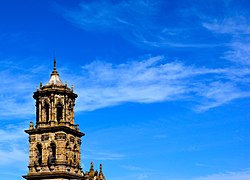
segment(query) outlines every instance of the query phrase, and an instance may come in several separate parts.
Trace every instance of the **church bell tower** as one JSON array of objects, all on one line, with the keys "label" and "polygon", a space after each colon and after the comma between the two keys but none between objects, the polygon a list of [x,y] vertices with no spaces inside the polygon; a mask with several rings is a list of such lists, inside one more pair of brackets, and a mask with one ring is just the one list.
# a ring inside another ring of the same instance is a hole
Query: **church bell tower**
[{"label": "church bell tower", "polygon": [[80,131],[78,125],[74,124],[74,109],[77,96],[74,92],[73,86],[70,88],[60,80],[56,67],[56,61],[54,58],[54,68],[52,72],[48,83],[45,85],[40,84],[40,88],[34,93],[33,97],[36,102],[36,122],[35,126],[31,121],[29,129],[24,131],[29,135],[29,166],[28,164],[29,171],[27,175],[22,177],[28,180],[65,180],[71,179],[86,180],[91,179],[106,180],[102,172],[102,165],[100,165],[100,172],[93,170],[93,163],[91,163],[90,171],[85,173],[82,171],[80,158],[81,154],[80,148],[81,144],[81,137],[85,135]]}]

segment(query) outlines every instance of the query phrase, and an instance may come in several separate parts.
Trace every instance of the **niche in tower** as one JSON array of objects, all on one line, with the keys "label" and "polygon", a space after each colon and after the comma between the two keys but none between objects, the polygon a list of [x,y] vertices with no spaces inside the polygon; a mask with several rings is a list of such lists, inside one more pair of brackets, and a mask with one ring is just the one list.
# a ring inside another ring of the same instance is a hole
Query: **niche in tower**
[{"label": "niche in tower", "polygon": [[68,142],[67,141],[65,146],[66,148],[66,160],[68,163],[69,157],[70,147]]},{"label": "niche in tower", "polygon": [[62,117],[63,113],[63,107],[61,103],[59,102],[56,107],[57,111],[57,121],[59,124],[62,120],[63,116]]},{"label": "niche in tower", "polygon": [[74,164],[78,163],[77,162],[77,147],[78,146],[74,145],[74,158],[73,156]]},{"label": "niche in tower", "polygon": [[46,101],[44,106],[45,110],[45,118],[47,124],[49,121],[49,111],[50,107],[48,103]]},{"label": "niche in tower", "polygon": [[37,144],[37,159],[38,165],[42,165],[42,145],[41,144]]},{"label": "niche in tower", "polygon": [[51,150],[49,156],[49,165],[54,165],[56,162],[56,144],[53,142],[51,142],[50,146]]},{"label": "niche in tower", "polygon": [[51,144],[52,154],[54,158],[55,160],[56,158],[56,145],[53,141]]}]

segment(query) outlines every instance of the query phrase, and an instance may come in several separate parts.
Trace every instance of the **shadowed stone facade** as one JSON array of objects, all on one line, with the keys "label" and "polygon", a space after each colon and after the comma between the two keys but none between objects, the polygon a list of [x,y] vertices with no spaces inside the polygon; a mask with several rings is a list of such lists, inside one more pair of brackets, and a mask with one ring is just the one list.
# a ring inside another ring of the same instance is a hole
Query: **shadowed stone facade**
[{"label": "shadowed stone facade", "polygon": [[24,131],[29,134],[30,151],[29,152],[29,166],[28,164],[29,171],[27,175],[22,177],[28,180],[67,180],[71,179],[88,180],[106,180],[102,172],[102,165],[100,165],[100,171],[94,171],[94,167],[92,162],[89,171],[83,172],[81,166],[81,152],[80,148],[81,144],[81,138],[85,134],[79,131],[78,125],[74,124],[74,109],[77,96],[74,92],[73,86],[70,88],[60,80],[59,75],[56,69],[56,60],[54,60],[54,67],[49,82],[45,85],[40,84],[40,88],[34,93],[33,97],[36,101],[36,126],[31,122],[28,130]]}]

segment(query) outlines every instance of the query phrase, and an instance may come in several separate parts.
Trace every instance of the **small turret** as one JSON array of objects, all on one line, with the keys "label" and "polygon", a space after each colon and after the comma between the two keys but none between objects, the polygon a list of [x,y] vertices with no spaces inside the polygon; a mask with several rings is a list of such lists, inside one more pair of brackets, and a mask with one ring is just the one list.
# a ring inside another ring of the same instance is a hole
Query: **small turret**
[{"label": "small turret", "polygon": [[94,165],[92,161],[90,164],[90,168],[89,173],[87,170],[84,177],[85,179],[83,180],[95,180],[93,179],[98,180],[106,180],[106,179],[102,171],[102,164],[100,164],[100,167],[99,174],[97,170],[95,172],[94,167]]},{"label": "small turret", "polygon": [[94,169],[94,165],[92,161],[90,164],[90,168],[89,175],[90,177],[94,177],[95,174]]},{"label": "small turret", "polygon": [[100,164],[100,169],[99,176],[99,180],[105,180],[105,177],[102,170],[102,164]]}]

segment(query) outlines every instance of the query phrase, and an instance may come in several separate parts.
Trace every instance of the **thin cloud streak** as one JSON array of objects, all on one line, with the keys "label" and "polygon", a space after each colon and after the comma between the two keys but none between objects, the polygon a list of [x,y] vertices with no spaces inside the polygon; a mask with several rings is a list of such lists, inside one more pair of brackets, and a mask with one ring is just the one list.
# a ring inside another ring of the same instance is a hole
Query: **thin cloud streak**
[{"label": "thin cloud streak", "polygon": [[[13,117],[26,117],[34,114],[35,112],[34,100],[32,98],[32,94],[35,90],[40,80],[48,76],[49,75],[43,76],[45,71],[44,66],[38,66],[36,65],[27,67],[23,67],[20,62],[25,61],[30,59],[19,59],[14,57],[9,59],[0,61],[1,68],[0,71],[1,84],[0,85],[0,103],[1,107],[0,112],[1,116],[8,118]],[[19,62],[18,64],[15,61]]]},{"label": "thin cloud streak", "polygon": [[213,22],[204,22],[202,25],[209,30],[218,33],[223,34],[242,35],[250,35],[250,27],[248,23],[249,21],[244,17],[238,16],[240,17],[227,18],[220,20],[216,19],[210,20]]},{"label": "thin cloud streak", "polygon": [[146,16],[148,17],[155,14],[157,12],[158,6],[157,0],[153,2],[149,1],[142,1],[123,1],[119,2],[97,1],[93,1],[88,3],[86,2],[80,3],[78,7],[74,9],[68,10],[70,9],[65,9],[61,6],[57,4],[57,8],[63,12],[65,18],[74,23],[75,23],[84,29],[94,29],[100,27],[107,29],[117,29],[121,30],[128,27],[139,28],[136,24]]},{"label": "thin cloud streak", "polygon": [[26,141],[27,137],[24,132],[23,129],[27,128],[25,127],[21,126],[23,127],[7,127],[3,129],[0,129],[0,143],[5,143],[10,141],[14,142],[21,141],[25,139]]},{"label": "thin cloud streak", "polygon": [[216,34],[223,34],[231,37],[231,41],[229,45],[230,49],[230,50],[226,51],[224,54],[223,58],[229,60],[233,62],[241,65],[250,66],[250,42],[249,44],[250,36],[250,28],[249,19],[248,19],[244,17],[233,17],[235,18],[231,18],[220,20],[215,19],[210,22],[203,23],[203,26],[212,32]]},{"label": "thin cloud streak", "polygon": [[[150,103],[168,101],[187,100],[196,102],[196,104],[193,108],[198,111],[204,111],[227,103],[235,99],[242,98],[250,96],[249,92],[241,88],[241,84],[244,84],[248,79],[242,80],[245,77],[250,74],[249,70],[242,72],[237,72],[234,68],[216,69],[200,68],[192,66],[187,66],[179,62],[166,62],[165,57],[161,56],[157,56],[153,57],[150,57],[117,65],[97,61],[82,67],[82,74],[77,77],[72,75],[67,77],[79,85],[75,88],[79,95],[79,102],[77,108],[78,111],[90,111],[101,108],[117,105],[128,102],[145,103]],[[236,80],[241,77],[241,81]]]},{"label": "thin cloud streak", "polygon": [[[120,64],[113,64],[100,61],[95,61],[81,67],[78,73],[63,75],[69,82],[75,85],[75,89],[79,96],[76,111],[92,111],[98,109],[122,104],[127,102],[142,103],[148,103],[172,101],[177,101],[181,100],[195,102],[192,108],[196,111],[203,111],[223,105],[236,99],[249,97],[248,85],[250,72],[249,68],[233,68],[235,67],[225,68],[211,69],[204,67],[187,66],[180,61],[168,61],[164,56],[140,57],[136,60],[127,62]],[[1,116],[14,116],[21,115],[26,116],[34,113],[34,102],[31,97],[34,90],[36,79],[43,79],[49,75],[41,77],[44,73],[42,68],[36,68],[35,72],[32,67],[27,69],[18,71],[20,75],[16,78],[15,72],[18,67],[12,68],[8,67],[7,70],[1,70],[0,77],[4,79],[1,85],[0,104],[2,104],[2,108],[0,111]],[[16,88],[2,90],[14,83]]]},{"label": "thin cloud streak", "polygon": [[245,91],[241,90],[234,85],[236,84],[230,83],[224,83],[216,81],[211,83],[206,87],[203,87],[206,89],[201,89],[198,93],[203,97],[203,101],[202,105],[197,106],[196,109],[196,110],[201,111],[205,111],[212,108],[217,107],[223,104],[225,104],[235,99],[241,98],[250,97],[250,92]]},{"label": "thin cloud streak", "polygon": [[[170,47],[181,48],[211,48],[226,45],[223,43],[210,43],[198,42],[196,43],[189,37],[196,38],[196,34],[195,31],[202,28],[199,23],[195,26],[183,25],[178,26],[178,22],[174,26],[167,24],[168,20],[172,15],[167,14],[163,17],[159,17],[159,13],[164,10],[161,8],[172,8],[170,7],[165,7],[164,3],[159,1],[150,1],[139,0],[135,1],[121,1],[117,2],[101,1],[84,2],[79,4],[77,7],[71,9],[67,9],[60,5],[56,5],[56,9],[61,13],[64,18],[79,28],[89,31],[94,31],[101,28],[103,32],[117,32],[125,39],[138,47],[147,48],[166,48]],[[176,12],[175,16],[182,22],[182,11]]]},{"label": "thin cloud streak", "polygon": [[[197,3],[194,7],[186,6],[185,5],[177,11],[171,11],[175,14],[170,14],[164,12],[165,16],[159,17],[159,15],[163,8],[171,8],[171,6],[159,1],[146,1],[141,0],[137,1],[126,1],[112,2],[104,1],[82,2],[76,8],[67,9],[58,4],[56,7],[65,19],[82,29],[90,31],[101,28],[103,32],[114,32],[113,31],[117,32],[125,39],[138,47],[149,49],[155,48],[159,49],[170,48],[225,48],[231,47],[233,51],[229,51],[225,54],[224,58],[240,62],[247,62],[249,65],[249,43],[242,44],[242,42],[249,42],[249,37],[245,39],[243,36],[250,36],[250,31],[249,20],[242,16],[238,15],[233,17],[221,19],[212,19],[213,16],[205,13],[198,10],[200,5],[204,4],[203,2]],[[233,38],[238,40],[231,43],[224,40],[220,42],[219,37],[211,36],[210,32],[214,32],[225,35],[232,34]],[[227,10],[227,2],[222,2],[221,6]],[[172,22],[171,16],[175,18],[176,22],[174,25],[167,22]],[[206,38],[197,38],[197,32],[200,36],[207,37],[212,40],[210,41]],[[191,22],[187,22],[187,15],[194,21]],[[190,3],[188,1],[186,5]],[[180,24],[177,22],[183,22]]]},{"label": "thin cloud streak", "polygon": [[28,153],[23,151],[22,149],[12,148],[14,149],[8,150],[1,150],[0,148],[0,159],[1,159],[0,163],[0,167],[3,166],[16,164],[17,165],[19,164],[17,163],[26,164],[28,163],[28,158],[27,160],[28,154]]},{"label": "thin cloud streak", "polygon": [[17,169],[20,164],[26,164],[28,160],[27,158],[28,156],[28,150],[23,148],[23,144],[27,144],[28,145],[27,139],[27,135],[24,133],[23,129],[25,129],[24,125],[23,124],[19,124],[14,126],[13,125],[9,125],[0,129],[0,159],[1,159],[0,163],[0,167],[11,166],[15,166]]},{"label": "thin cloud streak", "polygon": [[210,175],[201,177],[193,178],[189,180],[249,180],[250,178],[250,170],[248,169],[245,170],[236,172],[227,172],[215,174]]},{"label": "thin cloud streak", "polygon": [[85,149],[83,159],[91,159],[107,161],[107,160],[111,161],[110,160],[114,161],[115,160],[120,160],[126,157],[125,156],[124,154],[123,154],[111,152],[100,152],[96,150]]}]

